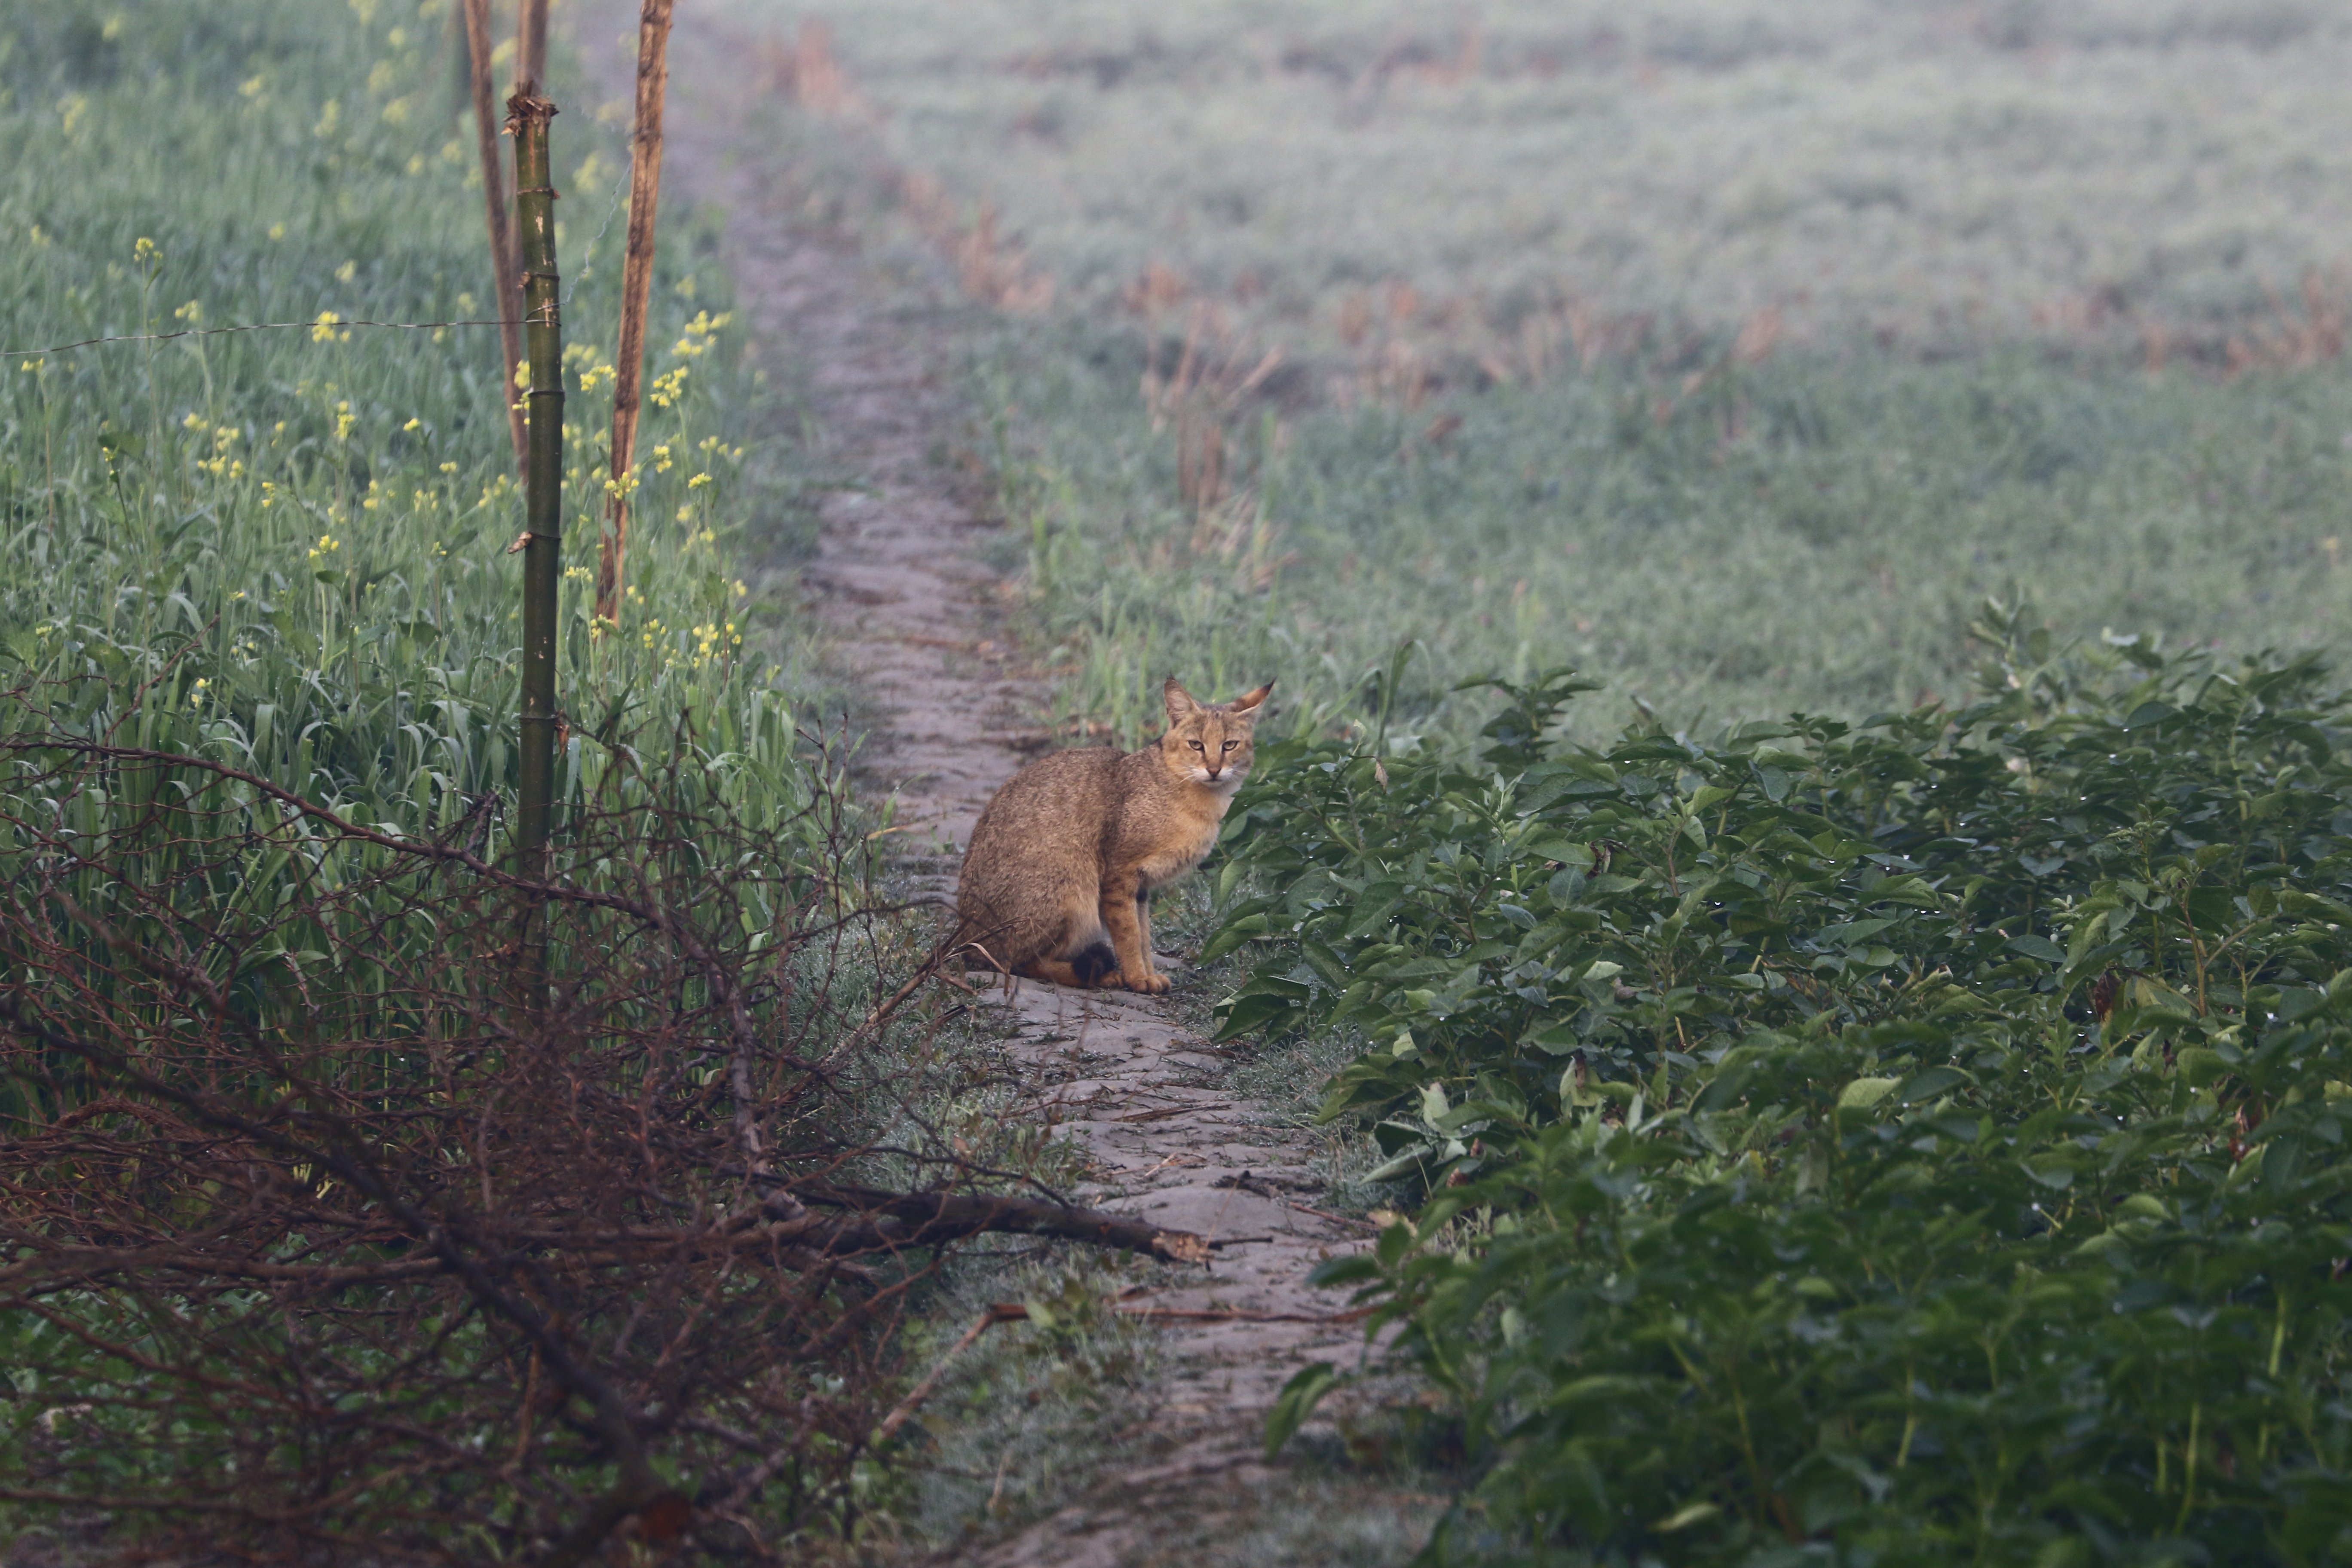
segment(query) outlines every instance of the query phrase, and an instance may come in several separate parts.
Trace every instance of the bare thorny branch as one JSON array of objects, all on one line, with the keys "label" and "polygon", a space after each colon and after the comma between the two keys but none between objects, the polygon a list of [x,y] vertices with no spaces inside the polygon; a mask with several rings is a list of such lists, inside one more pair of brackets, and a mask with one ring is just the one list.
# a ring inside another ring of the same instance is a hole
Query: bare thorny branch
[{"label": "bare thorny branch", "polygon": [[[987,1232],[1040,1237],[1201,1262],[1201,1239],[1066,1204],[1016,1162],[886,1143],[887,1123],[928,1125],[906,1079],[922,984],[953,955],[910,952],[902,973],[857,965],[841,937],[888,911],[859,900],[835,872],[856,854],[839,801],[755,830],[706,795],[690,770],[619,770],[572,814],[561,870],[543,884],[516,878],[480,842],[478,809],[436,838],[369,824],[221,761],[61,735],[0,737],[0,1319],[43,1325],[37,1390],[0,1414],[25,1440],[0,1465],[0,1504],[47,1515],[101,1510],[117,1556],[151,1555],[176,1540],[287,1562],[362,1540],[375,1561],[586,1560],[620,1531],[753,1554],[853,1516],[847,1482],[898,1375],[890,1333],[949,1243]],[[521,898],[546,925],[555,994],[541,1016],[515,1010],[505,983]]]}]

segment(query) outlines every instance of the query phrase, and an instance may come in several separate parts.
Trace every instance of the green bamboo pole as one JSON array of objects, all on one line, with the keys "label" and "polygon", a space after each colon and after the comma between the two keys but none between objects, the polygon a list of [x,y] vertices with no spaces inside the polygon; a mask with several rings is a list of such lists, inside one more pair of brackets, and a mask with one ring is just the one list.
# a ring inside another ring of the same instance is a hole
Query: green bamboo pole
[{"label": "green bamboo pole", "polygon": [[[522,544],[524,584],[519,795],[516,837],[520,876],[536,882],[547,879],[557,717],[555,682],[562,461],[563,397],[561,320],[549,132],[557,106],[527,89],[509,99],[507,128],[515,142],[517,205],[530,372],[526,514]],[[527,1007],[535,1014],[545,1004],[546,934],[527,913],[519,978]]]}]

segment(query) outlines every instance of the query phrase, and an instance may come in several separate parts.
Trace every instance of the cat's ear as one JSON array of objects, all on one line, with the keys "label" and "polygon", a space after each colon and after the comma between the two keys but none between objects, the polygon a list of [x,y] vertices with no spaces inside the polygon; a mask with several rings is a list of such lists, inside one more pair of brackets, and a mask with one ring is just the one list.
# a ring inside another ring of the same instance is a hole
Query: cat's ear
[{"label": "cat's ear", "polygon": [[1177,679],[1171,676],[1166,681],[1163,688],[1163,697],[1168,719],[1171,725],[1177,724],[1199,711],[1199,705]]},{"label": "cat's ear", "polygon": [[1234,700],[1231,706],[1231,711],[1237,715],[1245,715],[1254,718],[1273,690],[1275,682],[1269,681]]}]

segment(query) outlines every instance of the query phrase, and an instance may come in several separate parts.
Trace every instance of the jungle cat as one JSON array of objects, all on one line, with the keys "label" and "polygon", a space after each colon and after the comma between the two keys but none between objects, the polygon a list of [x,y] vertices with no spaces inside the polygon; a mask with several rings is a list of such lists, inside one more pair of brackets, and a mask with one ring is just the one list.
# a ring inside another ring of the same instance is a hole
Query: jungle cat
[{"label": "jungle cat", "polygon": [[1049,755],[1017,773],[990,801],[974,827],[962,864],[958,891],[959,941],[977,947],[1001,971],[1066,985],[1164,993],[1170,982],[1155,969],[1149,914],[1150,894],[1194,868],[1212,849],[1233,796],[1253,763],[1253,728],[1272,689],[1271,681],[1225,704],[1200,704],[1172,676],[1162,688],[1169,729],[1157,742],[1129,754],[1108,748],[1073,749]]}]

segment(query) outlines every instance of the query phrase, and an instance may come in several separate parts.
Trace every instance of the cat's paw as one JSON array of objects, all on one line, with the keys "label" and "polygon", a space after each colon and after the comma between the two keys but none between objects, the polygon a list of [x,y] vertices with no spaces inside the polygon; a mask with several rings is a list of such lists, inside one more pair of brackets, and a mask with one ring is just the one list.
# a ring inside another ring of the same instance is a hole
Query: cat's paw
[{"label": "cat's paw", "polygon": [[1167,976],[1156,973],[1147,975],[1123,977],[1123,984],[1131,991],[1150,994],[1160,994],[1169,991],[1171,984]]}]

